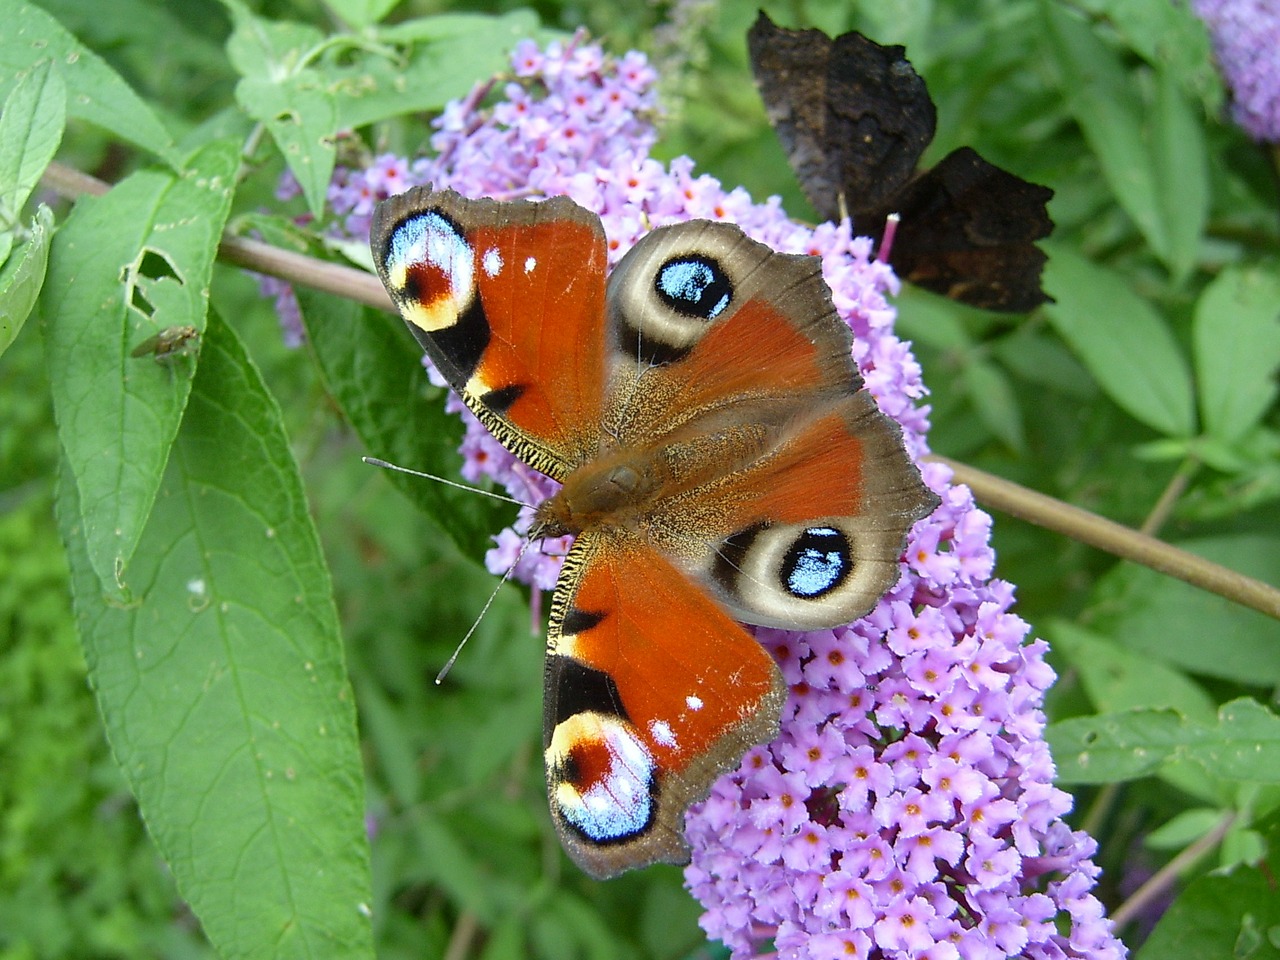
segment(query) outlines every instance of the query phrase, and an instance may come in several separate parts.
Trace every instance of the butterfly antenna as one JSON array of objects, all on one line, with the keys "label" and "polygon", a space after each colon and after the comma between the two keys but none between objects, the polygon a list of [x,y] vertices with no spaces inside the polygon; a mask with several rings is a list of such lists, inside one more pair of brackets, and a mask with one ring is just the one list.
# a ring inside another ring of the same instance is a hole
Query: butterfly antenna
[{"label": "butterfly antenna", "polygon": [[458,482],[432,474],[419,471],[394,464],[378,458],[365,456],[361,459],[367,464],[439,482],[449,486],[475,493],[515,505],[532,509],[533,505],[508,496]]},{"label": "butterfly antenna", "polygon": [[504,574],[481,609],[475,620],[435,679],[437,686],[442,683],[458,658],[464,646],[476,630],[501,589],[510,579],[530,545],[530,541],[524,540],[515,559]]}]

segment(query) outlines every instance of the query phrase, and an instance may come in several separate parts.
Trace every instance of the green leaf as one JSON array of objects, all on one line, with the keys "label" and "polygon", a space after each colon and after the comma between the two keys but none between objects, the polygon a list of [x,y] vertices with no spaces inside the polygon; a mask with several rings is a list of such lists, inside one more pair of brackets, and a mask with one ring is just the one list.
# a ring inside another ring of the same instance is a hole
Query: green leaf
[{"label": "green leaf", "polygon": [[1096,157],[1113,194],[1163,260],[1168,257],[1169,245],[1158,196],[1162,187],[1155,178],[1150,152],[1143,136],[1145,110],[1129,74],[1125,71],[1118,53],[1100,40],[1088,22],[1058,3],[1042,2],[1047,28],[1044,35],[1048,51],[1063,78],[1062,95]]},{"label": "green leaf", "polygon": [[393,59],[378,51],[360,54],[350,64],[326,65],[321,68],[327,84],[336,97],[339,129],[360,127],[392,117],[441,109],[449,100],[465,96],[478,80],[501,72],[509,66],[509,53],[517,41],[538,34],[538,20],[531,11],[520,10],[497,16],[474,14],[439,15],[410,21],[378,31],[380,40],[413,45],[402,57]]},{"label": "green leaf", "polygon": [[269,21],[256,16],[238,0],[222,0],[232,13],[235,29],[228,41],[228,56],[243,77],[236,87],[236,100],[249,115],[266,126],[301,188],[312,213],[322,214],[335,163],[336,149],[333,136],[337,128],[336,101],[323,76],[309,65],[324,38],[317,29],[306,25]]},{"label": "green leaf", "polygon": [[282,80],[252,77],[241,80],[236,87],[236,99],[251,117],[266,125],[302,190],[311,211],[318,216],[323,212],[335,163],[336,151],[333,135],[337,127],[335,99],[324,86],[320,73],[310,70],[303,70]]},{"label": "green leaf", "polygon": [[1220,106],[1221,80],[1214,67],[1208,37],[1203,23],[1194,14],[1190,6],[1149,0],[1077,0],[1072,6],[1089,12],[1091,16],[1113,28],[1126,45],[1153,66],[1166,66],[1190,90],[1196,91],[1211,106]]},{"label": "green leaf", "polygon": [[1118,713],[1068,719],[1048,725],[1045,732],[1057,769],[1058,784],[1096,784],[1118,782],[1155,774],[1163,763],[1173,756],[1177,747],[1187,735],[1188,723],[1175,712],[1168,710],[1137,710]]},{"label": "green leaf", "polygon": [[964,365],[962,373],[967,394],[983,424],[1008,447],[1015,451],[1024,451],[1026,443],[1022,420],[1014,391],[1005,372],[995,365],[975,358]]},{"label": "green leaf", "polygon": [[973,341],[960,318],[967,309],[945,298],[918,289],[911,285],[905,285],[897,299],[898,315],[895,326],[901,336],[938,349],[962,353],[973,349]]},{"label": "green leaf", "polygon": [[1153,774],[1167,761],[1193,761],[1212,779],[1256,783],[1280,784],[1280,719],[1256,701],[1243,697],[1220,708],[1215,726],[1196,723],[1167,710],[1140,710],[1069,719],[1052,725],[1045,731],[1058,767],[1059,783],[1111,783]]},{"label": "green leaf", "polygon": [[[1280,622],[1145,567],[1124,562],[1104,578],[1097,587],[1093,629],[1118,638],[1135,654],[1178,666],[1191,672],[1251,684],[1280,684]],[[1209,538],[1179,543],[1182,548],[1265,582],[1280,583],[1280,539],[1260,533]]]},{"label": "green leaf", "polygon": [[[483,37],[489,37],[491,41],[500,38],[511,45],[518,40],[536,35],[539,27],[537,13],[526,9],[517,9],[500,15],[460,12],[444,13],[420,17],[381,27],[378,32],[379,39],[384,42],[405,44],[438,43],[447,45],[459,43],[466,49]],[[562,38],[563,34],[553,33]]]},{"label": "green leaf", "polygon": [[1274,875],[1277,866],[1238,867],[1228,874],[1212,874],[1193,880],[1163,916],[1136,956],[1134,960],[1204,960],[1208,958],[1232,958],[1236,960],[1278,960],[1280,956],[1280,897],[1276,896]]},{"label": "green leaf", "polygon": [[45,61],[23,77],[8,95],[0,119],[0,226],[7,226],[16,222],[27,200],[56,151],[61,140],[65,119],[66,89],[59,73],[51,62]]},{"label": "green leaf", "polygon": [[1049,626],[1047,633],[1054,650],[1067,658],[1079,675],[1089,697],[1099,712],[1110,713],[1139,708],[1172,708],[1190,719],[1205,723],[1212,722],[1215,712],[1213,701],[1204,690],[1181,673],[1151,658],[1126,649],[1118,643],[1066,621],[1056,621]]},{"label": "green leaf", "polygon": [[234,29],[227,41],[227,55],[236,71],[243,77],[280,80],[304,67],[324,41],[324,34],[315,27],[290,21],[266,19],[256,16],[250,8],[239,0],[221,0],[232,16]]},{"label": "green leaf", "polygon": [[172,138],[154,113],[116,72],[44,11],[22,0],[0,0],[0,22],[5,26],[0,32],[0,95],[6,95],[21,78],[42,63],[55,61],[67,89],[66,108],[68,116],[88,121],[171,162],[175,161]]},{"label": "green leaf", "polygon": [[105,599],[90,561],[75,484],[64,469],[58,514],[69,552],[75,605],[93,684],[116,757],[129,780],[152,836],[220,955],[227,958],[372,958],[369,867],[355,715],[327,570],[277,406],[230,328],[211,315],[199,371],[159,497],[135,557],[138,598],[126,606]]},{"label": "green leaf", "polygon": [[53,215],[48,207],[41,204],[33,219],[28,239],[17,255],[6,264],[0,275],[0,356],[4,353],[16,338],[30,313],[41,291],[46,272],[49,249],[53,234]]},{"label": "green leaf", "polygon": [[1181,282],[1190,273],[1198,258],[1203,230],[1208,216],[1210,192],[1207,153],[1199,104],[1194,108],[1182,91],[1178,74],[1172,68],[1162,67],[1157,73],[1156,99],[1151,112],[1153,165],[1159,211],[1167,246],[1164,257],[1175,283]]},{"label": "green leaf", "polygon": [[238,144],[226,140],[209,145],[192,156],[180,176],[151,170],[135,173],[100,198],[83,197],[54,240],[42,310],[46,329],[45,346],[61,443],[78,488],[89,554],[106,591],[127,598],[126,568],[144,528],[190,389],[194,358],[164,364],[129,354],[151,335],[173,326],[204,327],[212,265],[230,205],[239,157]]},{"label": "green leaf", "polygon": [[[300,288],[298,297],[308,335],[327,386],[371,454],[397,464],[458,481],[461,458],[457,452],[462,433],[461,420],[443,410],[444,391],[431,388],[422,364],[421,351],[398,317]],[[388,471],[386,478],[428,515],[464,554],[478,559],[491,544],[491,536],[513,519],[514,508],[428,480]]]},{"label": "green leaf", "polygon": [[1206,807],[1197,807],[1182,811],[1169,820],[1146,835],[1142,843],[1150,849],[1177,851],[1209,833],[1212,829],[1220,823],[1224,815],[1224,810]]},{"label": "green leaf", "polygon": [[1162,316],[1145,300],[1133,293],[1124,278],[1115,271],[1092,264],[1069,248],[1054,243],[1044,276],[1044,287],[1057,302],[1042,308],[1057,332],[1066,340],[1108,395],[1132,416],[1158,431],[1176,437],[1188,437],[1195,432],[1192,378],[1186,362]]},{"label": "green leaf", "polygon": [[346,25],[353,28],[362,28],[370,26],[378,22],[400,2],[400,0],[329,0],[328,7],[341,18]]},{"label": "green leaf", "polygon": [[1085,369],[1060,339],[1047,331],[1026,326],[1021,326],[1008,334],[990,343],[990,349],[999,362],[1019,377],[1033,384],[1043,384],[1073,399],[1087,401],[1097,397],[1097,388]]},{"label": "green leaf", "polygon": [[1229,266],[1205,289],[1196,305],[1193,332],[1200,405],[1206,433],[1225,443],[1237,442],[1256,426],[1277,395],[1276,369],[1280,366],[1280,275],[1266,268]]}]

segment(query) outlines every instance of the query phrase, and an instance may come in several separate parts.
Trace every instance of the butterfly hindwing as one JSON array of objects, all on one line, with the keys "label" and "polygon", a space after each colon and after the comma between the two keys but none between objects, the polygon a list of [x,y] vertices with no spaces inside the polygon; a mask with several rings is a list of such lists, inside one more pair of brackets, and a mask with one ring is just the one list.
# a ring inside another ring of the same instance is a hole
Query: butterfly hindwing
[{"label": "butterfly hindwing", "polygon": [[633,537],[584,532],[574,543],[554,599],[548,641],[544,719],[544,750],[552,815],[566,851],[587,873],[602,879],[641,863],[686,861],[683,820],[688,805],[704,797],[717,775],[737,764],[748,747],[774,738],[786,687],[768,652],[657,551]]},{"label": "butterfly hindwing", "polygon": [[408,325],[444,377],[491,432],[530,465],[558,479],[596,450],[603,392],[605,239],[599,219],[564,197],[541,202],[468,200],[455,193],[418,186],[377,206],[370,238],[379,274]]},{"label": "butterfly hindwing", "polygon": [[898,559],[909,527],[937,505],[904,450],[900,431],[864,390],[851,356],[851,331],[836,314],[817,258],[782,254],[747,238],[735,225],[700,222],[667,228],[644,237],[614,270],[609,287],[610,340],[615,344],[606,410],[610,432],[625,444],[656,449],[664,480],[662,495],[654,498],[644,532],[737,617],[750,623],[796,628],[829,627],[861,617],[899,577]]}]

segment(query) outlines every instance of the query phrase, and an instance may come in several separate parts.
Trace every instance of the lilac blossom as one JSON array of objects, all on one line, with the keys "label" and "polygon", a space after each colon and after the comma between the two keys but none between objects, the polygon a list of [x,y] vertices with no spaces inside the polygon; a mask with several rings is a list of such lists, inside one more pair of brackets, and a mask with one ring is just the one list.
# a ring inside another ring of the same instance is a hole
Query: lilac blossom
[{"label": "lilac blossom", "polygon": [[[902,579],[865,618],[844,627],[806,633],[757,627],[756,635],[775,658],[790,689],[777,741],[756,747],[690,811],[685,827],[693,852],[685,883],[704,908],[703,930],[726,944],[736,960],[749,957],[949,960],[1009,957],[1109,960],[1126,955],[1095,895],[1094,840],[1064,825],[1071,797],[1053,786],[1054,765],[1043,737],[1043,695],[1055,676],[1044,660],[1044,641],[1027,639],[1028,625],[1012,612],[1013,586],[993,577],[990,519],[942,465],[924,464],[923,479],[943,500],[933,515],[916,524],[901,563]],[[368,170],[341,170],[329,192],[342,229],[358,237],[376,198],[416,182],[497,198],[566,194],[601,215],[613,263],[649,228],[698,217],[729,221],[776,250],[820,256],[836,307],[855,333],[854,357],[880,407],[901,424],[906,448],[917,458],[927,452],[928,411],[920,366],[893,330],[898,279],[847,221],[807,227],[789,220],[776,197],[758,203],[741,188],[727,189],[682,157],[665,166],[652,158],[655,73],[638,52],[615,59],[577,37],[565,45],[521,43],[512,56],[515,77],[491,106],[482,105],[491,83],[443,111],[431,142],[437,156],[412,163],[380,156]],[[556,486],[517,461],[451,396],[447,404],[466,421],[464,477],[489,477],[525,502],[538,502]],[[568,542],[525,551],[513,575],[543,591],[552,587]],[[486,562],[497,573],[516,563],[531,514],[523,510],[514,527],[499,534]]]},{"label": "lilac blossom", "polygon": [[1232,95],[1232,110],[1235,121],[1258,142],[1280,143],[1280,36],[1280,6],[1273,0],[1193,0],[1192,7],[1208,28],[1216,59]]}]

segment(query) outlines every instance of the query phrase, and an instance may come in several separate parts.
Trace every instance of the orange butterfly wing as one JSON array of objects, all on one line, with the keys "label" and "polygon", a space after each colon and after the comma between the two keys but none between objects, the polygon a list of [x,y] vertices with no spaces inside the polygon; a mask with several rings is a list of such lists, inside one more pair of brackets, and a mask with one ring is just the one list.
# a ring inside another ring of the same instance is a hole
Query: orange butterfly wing
[{"label": "orange butterfly wing", "polygon": [[380,276],[413,333],[447,381],[494,435],[529,465],[557,479],[593,454],[598,444],[604,385],[605,240],[600,220],[566,198],[502,203],[419,187],[389,199],[375,210],[370,239]]},{"label": "orange butterfly wing", "polygon": [[597,878],[612,876],[639,863],[687,861],[682,817],[689,804],[703,797],[716,776],[735,765],[750,746],[774,738],[786,688],[776,664],[758,642],[659,553],[636,538],[587,531],[575,541],[557,589],[548,641],[544,718],[544,748],[552,815],[566,850],[583,869]]}]

